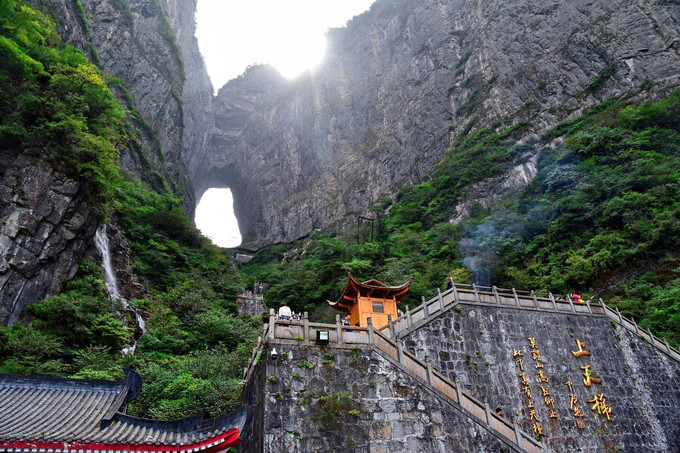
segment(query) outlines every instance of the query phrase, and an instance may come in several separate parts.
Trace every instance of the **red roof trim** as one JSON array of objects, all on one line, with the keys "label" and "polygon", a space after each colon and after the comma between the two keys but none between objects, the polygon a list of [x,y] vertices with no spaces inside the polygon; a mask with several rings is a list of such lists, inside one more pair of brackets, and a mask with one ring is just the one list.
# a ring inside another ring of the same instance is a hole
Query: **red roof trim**
[{"label": "red roof trim", "polygon": [[[141,445],[131,444],[114,444],[73,442],[75,443],[61,442],[21,441],[10,441],[0,442],[0,449],[48,449],[56,451],[69,451],[86,450],[105,451],[109,450],[114,451],[127,451],[180,452],[203,448],[202,452],[209,453],[214,453],[239,444],[240,440],[240,429],[234,428],[222,434],[198,443],[183,445],[155,445],[145,444]],[[215,443],[210,447],[206,446]]]}]

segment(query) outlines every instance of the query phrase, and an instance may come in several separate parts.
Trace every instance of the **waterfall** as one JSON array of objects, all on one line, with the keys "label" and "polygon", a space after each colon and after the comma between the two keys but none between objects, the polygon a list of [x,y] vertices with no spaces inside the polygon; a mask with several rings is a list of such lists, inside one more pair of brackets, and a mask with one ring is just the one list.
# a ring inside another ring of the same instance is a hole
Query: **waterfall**
[{"label": "waterfall", "polygon": [[115,270],[113,266],[107,232],[107,225],[101,223],[95,234],[95,244],[102,257],[102,265],[104,272],[105,285],[110,298],[113,302],[117,302],[122,304],[125,310],[133,314],[135,318],[136,326],[133,344],[121,351],[125,355],[131,355],[135,352],[137,340],[146,331],[146,323],[138,310],[134,307],[130,305],[129,301],[122,296],[118,287]]},{"label": "waterfall", "polygon": [[102,265],[104,272],[105,286],[112,300],[117,301],[123,299],[119,291],[110,253],[109,241],[107,233],[107,227],[105,224],[101,224],[97,230],[95,236],[96,247],[102,256]]}]

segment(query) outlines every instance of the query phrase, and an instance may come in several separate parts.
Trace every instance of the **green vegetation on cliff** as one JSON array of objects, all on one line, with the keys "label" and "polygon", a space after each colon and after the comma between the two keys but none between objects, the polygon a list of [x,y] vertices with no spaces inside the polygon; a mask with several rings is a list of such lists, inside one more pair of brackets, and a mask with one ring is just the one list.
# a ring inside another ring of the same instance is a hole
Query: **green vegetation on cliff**
[{"label": "green vegetation on cliff", "polygon": [[113,195],[112,181],[117,179],[120,171],[118,164],[119,152],[113,143],[125,143],[126,133],[123,110],[111,93],[97,68],[91,64],[80,51],[71,46],[61,44],[52,24],[45,16],[16,1],[4,0],[0,3],[0,109],[2,116],[0,127],[0,147],[38,154],[53,162],[59,170],[82,181],[93,205],[103,214]]},{"label": "green vegetation on cliff", "polygon": [[0,327],[0,373],[31,374],[100,379],[121,379],[123,365],[136,369],[144,379],[143,392],[132,405],[131,414],[170,420],[204,411],[212,415],[223,414],[238,405],[242,369],[249,356],[260,325],[260,320],[235,317],[235,295],[243,283],[231,260],[231,256],[202,237],[183,212],[181,200],[167,190],[161,175],[147,160],[147,173],[160,175],[160,183],[150,185],[124,177],[119,165],[121,150],[134,154],[141,145],[132,121],[141,121],[133,103],[122,92],[127,108],[112,94],[107,82],[121,93],[120,81],[101,73],[80,51],[61,42],[50,19],[17,0],[0,0],[0,152],[30,153],[51,163],[54,168],[81,183],[91,205],[102,219],[116,222],[122,229],[131,248],[132,268],[146,290],[146,298],[130,302],[147,314],[147,332],[138,341],[135,356],[123,356],[120,351],[134,342],[134,317],[119,304],[109,300],[100,266],[89,258],[82,261],[78,273],[62,293],[27,307],[23,320],[10,327]]},{"label": "green vegetation on cliff", "polygon": [[680,247],[680,91],[666,99],[638,106],[628,106],[619,101],[611,100],[595,107],[579,118],[559,125],[549,132],[550,137],[565,137],[564,146],[543,149],[538,177],[515,205],[490,215],[482,226],[505,225],[503,239],[495,243],[498,262],[493,267],[499,283],[521,287],[536,287],[565,292],[572,290],[594,291],[607,296],[609,303],[619,306],[625,315],[634,317],[642,326],[668,338],[675,345],[680,344],[680,265],[678,253]]},{"label": "green vegetation on cliff", "polygon": [[[419,304],[421,296],[431,297],[449,274],[458,281],[566,293],[575,292],[606,297],[608,302],[675,345],[680,345],[680,263],[677,258],[680,247],[680,96],[680,91],[664,100],[635,106],[614,99],[596,106],[577,119],[557,125],[543,140],[519,145],[513,138],[526,124],[498,132],[481,128],[457,140],[429,181],[402,190],[394,202],[375,207],[378,233],[372,242],[362,242],[369,238],[365,230],[336,235],[315,233],[305,240],[263,248],[241,270],[251,278],[269,282],[268,303],[286,302],[297,310],[329,312],[321,308],[327,299],[339,297],[347,270],[361,278],[378,278],[389,284],[399,284],[411,276],[415,280],[406,302],[411,305]],[[505,199],[488,212],[479,206],[466,221],[457,226],[449,223],[463,187],[506,170],[515,155],[529,151],[540,152],[538,177],[514,199]]]}]

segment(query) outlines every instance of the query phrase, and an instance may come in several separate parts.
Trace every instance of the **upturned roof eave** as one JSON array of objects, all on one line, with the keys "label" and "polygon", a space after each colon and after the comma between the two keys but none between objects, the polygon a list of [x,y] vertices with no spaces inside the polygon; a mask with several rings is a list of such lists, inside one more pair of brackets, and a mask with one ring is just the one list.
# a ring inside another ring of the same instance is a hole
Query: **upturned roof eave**
[{"label": "upturned roof eave", "polygon": [[[341,307],[346,299],[353,299],[353,297],[347,295],[350,290],[358,291],[363,290],[367,291],[378,290],[386,291],[389,293],[398,293],[394,296],[399,297],[406,293],[409,287],[412,282],[412,278],[403,284],[398,286],[388,286],[383,284],[377,280],[373,279],[366,282],[360,282],[348,271],[348,281],[345,290],[338,300],[334,302],[327,301],[332,308],[342,311]],[[366,284],[371,281],[379,282],[383,286],[375,285]],[[348,307],[350,305],[344,304]]]}]

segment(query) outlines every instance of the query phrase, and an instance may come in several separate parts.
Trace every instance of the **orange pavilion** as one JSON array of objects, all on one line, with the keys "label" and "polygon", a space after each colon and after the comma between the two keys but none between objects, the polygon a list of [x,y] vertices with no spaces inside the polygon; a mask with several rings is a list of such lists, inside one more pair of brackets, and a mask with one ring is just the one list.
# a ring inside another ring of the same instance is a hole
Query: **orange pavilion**
[{"label": "orange pavilion", "polygon": [[388,314],[394,321],[397,317],[397,305],[401,299],[408,291],[411,283],[411,279],[402,285],[398,286],[388,286],[375,279],[362,282],[357,281],[349,272],[347,285],[343,294],[336,302],[327,301],[334,309],[351,315],[351,325],[365,327],[369,324],[366,320],[370,317],[374,326],[380,328],[388,324]]}]

